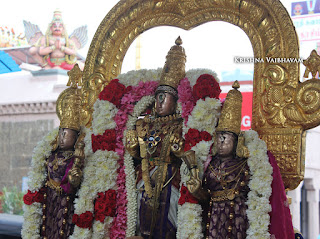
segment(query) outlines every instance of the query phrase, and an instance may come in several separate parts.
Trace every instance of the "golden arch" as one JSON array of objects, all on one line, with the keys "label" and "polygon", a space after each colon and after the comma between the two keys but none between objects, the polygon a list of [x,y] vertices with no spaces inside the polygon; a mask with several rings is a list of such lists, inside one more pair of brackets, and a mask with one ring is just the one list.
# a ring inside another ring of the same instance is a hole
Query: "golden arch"
[{"label": "golden arch", "polygon": [[[303,131],[320,123],[319,95],[320,87],[319,82],[299,83],[299,62],[289,63],[280,61],[284,58],[299,59],[299,46],[297,36],[292,21],[286,10],[279,0],[162,0],[121,0],[105,17],[97,30],[90,47],[84,69],[83,90],[88,107],[85,116],[88,124],[90,124],[92,106],[98,94],[108,82],[120,73],[123,59],[130,45],[138,35],[147,30],[159,26],[175,26],[187,30],[210,21],[225,21],[240,27],[248,36],[251,42],[255,57],[264,59],[264,63],[254,63],[253,120],[253,127],[267,143],[269,148],[275,155],[281,170],[286,187],[292,189],[298,186],[304,175],[303,138]],[[279,59],[274,62],[268,62],[267,59]],[[305,105],[300,102],[301,98],[306,99]],[[310,103],[310,96],[312,100],[313,107]]]}]

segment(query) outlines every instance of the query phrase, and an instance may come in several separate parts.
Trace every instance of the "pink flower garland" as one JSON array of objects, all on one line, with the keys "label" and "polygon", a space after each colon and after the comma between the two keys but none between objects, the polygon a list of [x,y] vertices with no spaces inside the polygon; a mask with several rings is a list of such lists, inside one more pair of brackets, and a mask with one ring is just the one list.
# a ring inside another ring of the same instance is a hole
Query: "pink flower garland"
[{"label": "pink flower garland", "polygon": [[120,108],[114,119],[116,123],[116,134],[117,132],[116,141],[116,148],[115,150],[118,154],[120,156],[118,161],[119,167],[117,173],[118,173],[117,180],[117,197],[116,216],[113,220],[112,225],[110,232],[110,237],[116,239],[121,238],[125,238],[126,229],[127,223],[127,216],[126,212],[127,208],[127,200],[126,193],[127,193],[125,185],[126,181],[126,175],[124,169],[124,156],[125,148],[122,141],[124,132],[128,118],[128,115],[132,113],[135,105],[142,97],[149,95],[153,95],[158,84],[158,82],[154,81],[148,82],[139,82],[138,86],[135,86],[127,93],[121,98],[121,103]]},{"label": "pink flower garland", "polygon": [[184,120],[184,124],[187,125],[189,115],[191,115],[191,113],[195,105],[194,101],[193,92],[189,81],[188,78],[185,78],[181,80],[178,87],[178,98],[179,96],[178,102],[181,103],[182,107],[182,110],[181,115]]}]

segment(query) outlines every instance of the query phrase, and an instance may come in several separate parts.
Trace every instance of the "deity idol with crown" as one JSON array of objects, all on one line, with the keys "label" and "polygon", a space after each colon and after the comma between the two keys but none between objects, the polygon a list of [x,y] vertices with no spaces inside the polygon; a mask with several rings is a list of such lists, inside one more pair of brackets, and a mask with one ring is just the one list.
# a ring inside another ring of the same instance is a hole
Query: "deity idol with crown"
[{"label": "deity idol with crown", "polygon": [[259,139],[258,134],[254,131],[241,132],[241,117],[242,95],[238,88],[240,87],[237,81],[233,85],[234,89],[230,90],[224,103],[216,132],[216,144],[214,148],[212,157],[206,162],[202,184],[199,180],[191,178],[187,183],[187,187],[194,196],[198,198],[204,208],[203,219],[205,226],[205,238],[280,238],[294,238],[294,236],[289,207],[279,169],[276,164],[275,158],[267,151],[265,142]]},{"label": "deity idol with crown", "polygon": [[[77,60],[77,50],[81,49],[86,44],[87,40],[87,27],[83,26],[78,28],[69,36],[68,36],[65,25],[62,19],[61,11],[57,10],[54,13],[53,19],[49,25],[45,35],[43,35],[38,26],[24,20],[25,31],[28,42],[32,46],[29,51],[40,65],[46,69],[59,68],[67,70],[71,70],[75,64]],[[84,67],[80,65],[80,69]]]},{"label": "deity idol with crown", "polygon": [[186,58],[184,50],[179,43],[171,48],[167,56],[167,60],[162,72],[159,85],[156,90],[155,97],[154,114],[148,115],[136,122],[135,130],[127,132],[127,142],[126,147],[136,161],[137,184],[136,185],[139,192],[138,201],[139,218],[138,223],[138,234],[145,238],[175,238],[177,226],[177,211],[179,195],[180,173],[181,159],[184,153],[183,149],[184,141],[182,137],[182,117],[177,111],[177,107],[178,93],[177,88],[180,80],[185,77],[185,64]]},{"label": "deity idol with crown", "polygon": [[206,69],[195,69],[185,72],[186,55],[181,45],[182,41],[179,37],[168,53],[164,68],[156,70],[142,70],[127,72],[110,81],[100,93],[94,105],[92,125],[86,141],[86,153],[87,163],[83,173],[84,178],[75,207],[75,227],[73,238],[81,238],[83,234],[97,238],[110,238],[114,239],[125,238],[201,238],[201,207],[196,199],[188,191],[185,184],[190,175],[200,180],[197,165],[199,160],[207,159],[207,153],[212,143],[211,135],[214,130],[220,110],[220,102],[218,98],[220,92],[220,88],[213,71]]},{"label": "deity idol with crown", "polygon": [[22,238],[45,238],[49,239],[60,238],[69,238],[73,231],[74,225],[72,222],[74,210],[74,200],[82,178],[82,168],[84,157],[84,151],[83,134],[80,134],[80,89],[77,88],[76,84],[72,84],[72,86],[61,93],[57,101],[57,114],[60,120],[60,128],[54,130],[41,141],[35,149],[33,157],[31,170],[29,173],[28,192],[24,197],[25,208],[24,219],[24,223],[22,231]]}]

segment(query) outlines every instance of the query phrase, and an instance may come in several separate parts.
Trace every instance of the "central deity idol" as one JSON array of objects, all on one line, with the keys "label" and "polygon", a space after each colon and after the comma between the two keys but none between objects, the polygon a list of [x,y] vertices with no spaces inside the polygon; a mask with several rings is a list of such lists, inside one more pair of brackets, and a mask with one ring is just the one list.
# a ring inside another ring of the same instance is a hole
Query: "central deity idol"
[{"label": "central deity idol", "polygon": [[181,47],[182,41],[178,38],[175,45],[170,49],[166,58],[166,62],[162,72],[159,85],[156,90],[155,95],[155,103],[152,114],[145,117],[137,121],[135,130],[132,130],[127,133],[127,142],[126,147],[135,160],[137,179],[136,186],[139,193],[138,198],[138,223],[137,234],[144,238],[176,238],[177,222],[177,215],[179,194],[180,174],[179,170],[182,162],[182,158],[184,151],[184,141],[182,135],[182,120],[181,116],[177,111],[177,105],[178,95],[177,88],[181,79],[185,77],[185,67],[186,57],[184,49]]}]

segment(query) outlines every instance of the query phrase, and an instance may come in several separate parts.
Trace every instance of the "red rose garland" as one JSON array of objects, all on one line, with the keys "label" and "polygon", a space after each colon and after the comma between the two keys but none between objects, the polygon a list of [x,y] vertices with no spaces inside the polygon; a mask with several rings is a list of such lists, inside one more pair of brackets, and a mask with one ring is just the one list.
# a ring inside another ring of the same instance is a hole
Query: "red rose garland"
[{"label": "red rose garland", "polygon": [[96,152],[98,150],[103,150],[114,151],[116,147],[116,133],[114,129],[108,129],[102,134],[104,135],[91,135],[92,141],[92,146],[93,152]]},{"label": "red rose garland", "polygon": [[94,216],[92,212],[88,211],[79,215],[75,214],[73,216],[72,222],[81,228],[89,228],[89,230],[92,226],[93,220],[94,218],[99,221],[103,223],[105,219],[106,216],[114,217],[115,216],[116,208],[116,191],[110,189],[104,193],[100,192],[99,194],[98,192],[98,197],[95,202],[94,209]]},{"label": "red rose garland", "polygon": [[203,100],[207,97],[218,99],[221,92],[221,90],[219,84],[212,75],[208,74],[203,74],[198,78],[196,83],[193,88],[193,94],[195,102],[200,99],[204,99]]},{"label": "red rose garland", "polygon": [[186,134],[185,135],[185,146],[184,151],[188,151],[192,149],[191,148],[201,141],[203,140],[205,141],[209,141],[213,138],[212,137],[208,132],[204,131],[199,132],[197,129],[190,128]]},{"label": "red rose garland", "polygon": [[118,79],[114,79],[104,88],[102,92],[100,92],[99,97],[100,100],[106,100],[112,103],[118,107],[119,108],[121,104],[121,99],[125,93],[126,93],[131,90],[131,87],[126,88],[123,84],[119,83],[119,81]]},{"label": "red rose garland", "polygon": [[80,216],[76,214],[73,215],[72,222],[76,225],[81,228],[87,228],[91,229],[93,220],[93,215],[90,211],[86,211],[86,212],[81,214]]},{"label": "red rose garland", "polygon": [[182,185],[180,190],[181,196],[179,199],[178,204],[181,205],[182,205],[187,202],[190,203],[198,203],[198,201],[189,191],[184,185]]},{"label": "red rose garland", "polygon": [[95,219],[98,220],[103,223],[106,216],[114,217],[115,216],[116,208],[116,191],[111,189],[104,193],[98,193],[98,197],[95,202],[94,213],[95,211]]},{"label": "red rose garland", "polygon": [[33,193],[32,194],[30,190],[28,190],[28,192],[24,195],[23,200],[26,205],[30,205],[35,202],[43,203],[44,201],[44,195],[46,190],[43,188],[41,189],[39,190],[41,191],[36,191]]}]

